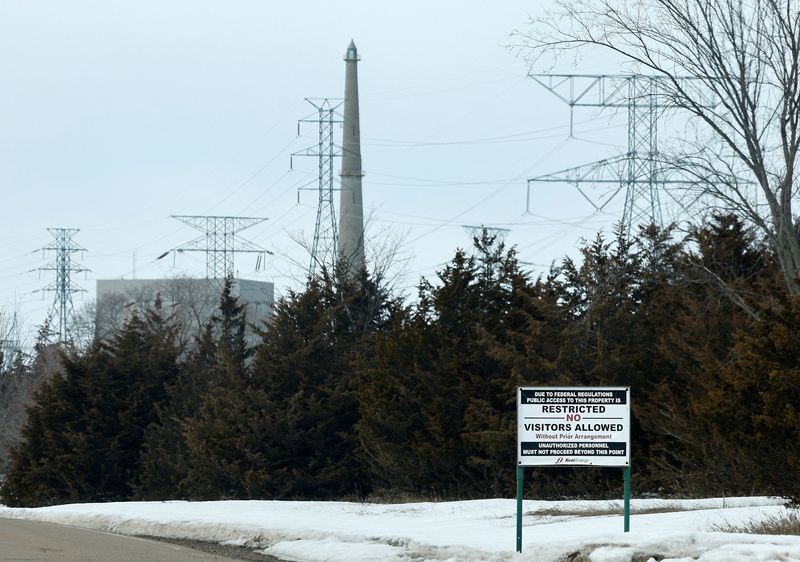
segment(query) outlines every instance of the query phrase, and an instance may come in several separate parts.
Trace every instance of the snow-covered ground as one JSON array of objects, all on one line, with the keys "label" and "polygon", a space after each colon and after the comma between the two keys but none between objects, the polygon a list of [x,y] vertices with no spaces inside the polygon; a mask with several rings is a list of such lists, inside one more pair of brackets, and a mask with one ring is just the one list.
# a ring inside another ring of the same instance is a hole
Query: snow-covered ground
[{"label": "snow-covered ground", "polygon": [[780,498],[728,498],[683,501],[663,500],[632,500],[631,532],[624,533],[620,502],[596,501],[524,501],[523,554],[515,554],[515,501],[506,499],[433,503],[383,504],[328,502],[243,501],[197,502],[141,502],[65,505],[34,509],[13,509],[0,506],[0,517],[31,519],[127,534],[193,539],[249,546],[285,560],[314,562],[487,561],[556,561],[579,552],[592,562],[619,562],[655,560],[720,562],[800,560],[800,537],[719,533],[712,530],[714,524],[743,522],[781,514],[784,509]]}]

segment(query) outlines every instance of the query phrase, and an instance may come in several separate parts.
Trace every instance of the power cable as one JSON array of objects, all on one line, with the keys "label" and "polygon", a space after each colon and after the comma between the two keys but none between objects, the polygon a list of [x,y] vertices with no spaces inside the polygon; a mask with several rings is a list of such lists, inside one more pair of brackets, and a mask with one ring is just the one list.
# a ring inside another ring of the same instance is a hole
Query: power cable
[{"label": "power cable", "polygon": [[[508,186],[508,184],[504,184],[490,193],[486,196],[482,198],[473,205],[453,216],[442,224],[431,229],[419,236],[411,240],[410,243],[416,242],[435,232],[444,226],[453,223],[464,215],[478,207],[495,196]],[[551,157],[556,152],[562,149],[569,139],[565,140],[554,146],[532,164],[522,171],[524,173],[529,171]]]},{"label": "power cable", "polygon": [[208,214],[241,190],[245,186],[258,176],[271,164],[289,148],[296,140],[296,138],[292,138],[287,144],[276,153],[262,166],[241,182],[222,199],[208,209],[204,214]]},{"label": "power cable", "polygon": [[[499,136],[459,140],[435,141],[424,141],[362,137],[362,141],[371,141],[364,143],[371,146],[393,147],[391,146],[416,147],[448,146],[469,145],[498,144],[516,142],[526,142],[540,140],[546,140],[563,136],[563,133],[557,133],[542,135],[544,133],[569,129],[569,125],[560,125],[537,130]],[[624,127],[624,123],[582,130],[578,132],[584,134]],[[573,139],[585,142],[595,142],[588,139],[579,138],[573,135]],[[594,122],[594,120],[588,120],[577,123],[580,124]]]}]

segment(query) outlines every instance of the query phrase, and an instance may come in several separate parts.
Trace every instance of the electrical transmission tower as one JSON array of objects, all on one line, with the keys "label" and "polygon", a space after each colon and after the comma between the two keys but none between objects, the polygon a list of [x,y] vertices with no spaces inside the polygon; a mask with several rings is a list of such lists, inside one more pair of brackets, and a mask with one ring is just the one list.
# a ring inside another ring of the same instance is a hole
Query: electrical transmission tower
[{"label": "electrical transmission tower", "polygon": [[85,248],[73,242],[73,237],[80,229],[54,228],[47,228],[54,238],[53,242],[42,249],[42,253],[55,252],[55,259],[43,267],[38,268],[39,271],[55,271],[56,279],[40,291],[47,292],[54,292],[55,294],[51,317],[58,317],[58,343],[71,343],[70,328],[70,322],[74,317],[74,309],[72,299],[72,294],[86,290],[73,283],[71,277],[73,273],[90,271],[79,264],[73,262],[72,255],[77,252],[86,252]]},{"label": "electrical transmission tower", "polygon": [[[234,253],[258,253],[256,269],[260,269],[263,257],[271,252],[245,239],[236,236],[237,233],[267,220],[266,218],[220,216],[176,216],[171,216],[203,233],[203,235],[173,250],[180,252],[204,252],[206,256],[206,277],[210,279],[223,279],[234,274]],[[167,252],[160,257],[167,256]]]},{"label": "electrical transmission tower", "polygon": [[331,272],[335,268],[338,255],[337,230],[338,230],[333,196],[334,190],[334,159],[341,156],[341,151],[334,143],[334,124],[343,122],[336,112],[343,102],[339,100],[305,98],[316,109],[316,113],[298,121],[298,135],[300,135],[300,123],[318,123],[318,143],[296,153],[291,156],[316,156],[318,160],[318,204],[309,272],[312,276],[318,267],[329,267]]},{"label": "electrical transmission tower", "polygon": [[491,236],[498,241],[504,241],[506,236],[510,231],[510,229],[497,227],[490,227],[483,225],[461,225],[469,234],[473,238],[481,238],[484,229],[490,237]]},{"label": "electrical transmission tower", "polygon": [[[673,169],[661,161],[658,148],[658,117],[665,111],[676,107],[665,92],[666,77],[641,75],[569,75],[533,74],[529,76],[570,106],[570,138],[572,134],[574,107],[619,108],[627,109],[628,125],[627,153],[533,178],[528,180],[528,210],[530,210],[530,185],[539,182],[572,183],[597,211],[601,211],[620,191],[625,190],[625,201],[622,222],[626,234],[630,235],[631,227],[644,220],[659,227],[663,226],[660,192],[665,191],[679,206],[684,205],[663,187],[670,185],[686,185],[691,182],[676,176]],[[593,185],[607,184],[613,186],[600,197],[593,199],[581,186],[586,184]],[[703,100],[700,82],[688,77],[678,79],[684,91],[692,90]],[[710,98],[707,105],[713,105]]]}]

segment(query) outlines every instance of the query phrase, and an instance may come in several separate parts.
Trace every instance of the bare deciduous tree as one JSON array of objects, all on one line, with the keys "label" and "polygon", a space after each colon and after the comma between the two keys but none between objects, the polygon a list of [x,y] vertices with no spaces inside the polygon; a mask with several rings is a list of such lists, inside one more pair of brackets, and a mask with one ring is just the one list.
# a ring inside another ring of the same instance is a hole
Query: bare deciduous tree
[{"label": "bare deciduous tree", "polygon": [[[532,18],[530,30],[515,33],[517,46],[532,65],[540,64],[546,56],[577,53],[586,48],[601,48],[619,56],[636,72],[660,76],[659,83],[671,105],[686,111],[713,142],[696,146],[693,153],[671,164],[690,174],[701,189],[756,226],[762,232],[774,250],[791,294],[800,294],[800,246],[792,207],[798,176],[798,151],[800,147],[800,13],[797,0],[555,0],[555,7],[540,18]],[[732,155],[734,164],[722,155]]]},{"label": "bare deciduous tree", "polygon": [[106,340],[112,337],[134,313],[142,315],[159,300],[161,304],[161,315],[175,325],[177,343],[183,350],[192,348],[194,338],[199,334],[202,327],[215,312],[219,299],[219,292],[216,287],[206,281],[184,277],[176,277],[152,283],[135,284],[121,292],[103,295],[96,304],[96,337],[101,340]]},{"label": "bare deciduous tree", "polygon": [[[223,284],[209,280],[184,277],[175,277],[161,280],[132,280],[130,286],[119,288],[117,292],[109,292],[100,296],[95,306],[96,337],[100,340],[109,340],[135,312],[141,317],[159,301],[161,316],[176,329],[176,344],[184,351],[192,349],[204,325],[217,313]],[[266,295],[259,294],[255,300],[250,291],[243,301],[248,323],[260,327],[271,312],[271,302],[265,302]],[[259,338],[254,331],[247,330],[248,345],[255,345]],[[234,280],[234,294],[240,298],[238,281]]]},{"label": "bare deciduous tree", "polygon": [[23,327],[17,310],[2,310],[0,314],[0,341],[3,359],[0,363],[0,475],[4,473],[8,465],[8,451],[21,441],[21,429],[27,418],[26,407],[33,402],[35,390],[45,381],[59,372],[60,362],[56,345],[46,345],[45,340],[49,330],[46,325],[41,327],[39,341],[35,347],[35,355],[32,357],[24,351],[29,346],[29,336]]},{"label": "bare deciduous tree", "polygon": [[[401,231],[396,231],[387,227],[378,230],[375,215],[375,211],[371,211],[365,221],[365,233],[364,238],[367,270],[372,278],[392,293],[397,288],[397,284],[406,276],[411,259],[404,251],[405,240],[409,232]],[[340,255],[338,264],[324,263],[318,261],[315,265],[317,273],[330,275],[334,274],[334,270],[338,267],[343,271],[350,271],[351,265],[346,258]],[[313,258],[313,241],[306,238],[301,232],[289,235],[293,241]],[[303,268],[307,277],[311,271],[305,264],[291,257],[287,254],[280,254],[292,263],[296,268]],[[293,280],[296,284],[301,285],[304,279],[299,275],[294,275]]]}]

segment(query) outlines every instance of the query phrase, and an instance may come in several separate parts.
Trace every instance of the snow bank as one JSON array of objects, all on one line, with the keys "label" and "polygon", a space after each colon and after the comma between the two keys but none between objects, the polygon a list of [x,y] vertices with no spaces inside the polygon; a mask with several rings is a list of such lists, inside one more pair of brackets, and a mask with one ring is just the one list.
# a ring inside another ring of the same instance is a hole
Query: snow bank
[{"label": "snow bank", "polygon": [[579,552],[593,562],[626,562],[654,558],[673,562],[693,560],[708,562],[800,560],[800,537],[729,534],[709,531],[716,524],[728,522],[734,524],[781,514],[784,510],[780,498],[720,498],[699,500],[632,500],[631,533],[622,533],[621,502],[596,501],[560,502],[524,501],[523,555],[515,553],[515,500],[396,504],[377,504],[334,502],[235,501],[215,502],[138,502],[65,505],[34,509],[0,508],[0,517],[28,519],[78,526],[124,534],[202,540],[252,547],[285,560],[302,562],[499,561],[556,561]]}]

